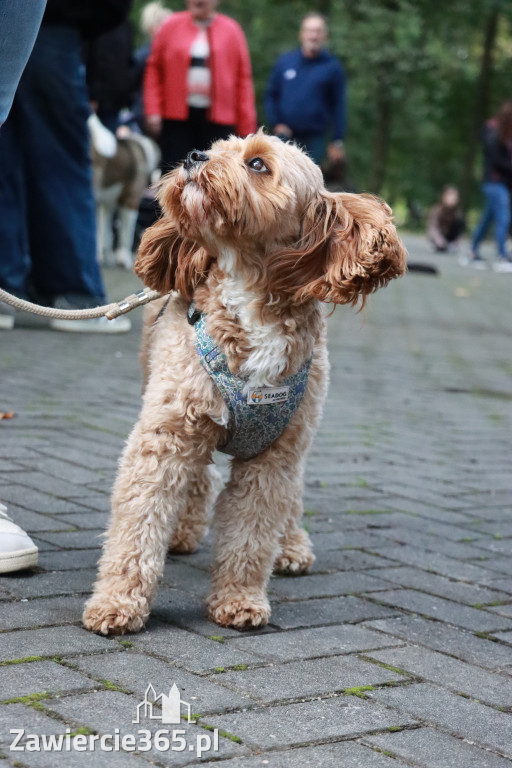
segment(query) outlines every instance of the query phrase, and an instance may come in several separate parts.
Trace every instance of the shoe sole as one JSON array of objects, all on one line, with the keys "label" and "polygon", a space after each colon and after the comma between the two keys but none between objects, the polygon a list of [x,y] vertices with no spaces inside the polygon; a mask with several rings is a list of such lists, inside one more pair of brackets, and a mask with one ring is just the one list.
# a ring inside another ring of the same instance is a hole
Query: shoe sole
[{"label": "shoe sole", "polygon": [[13,315],[4,314],[0,314],[0,330],[11,330],[14,328],[14,324],[15,320]]},{"label": "shoe sole", "polygon": [[75,333],[115,334],[128,332],[131,328],[131,324],[122,326],[110,321],[104,324],[95,326],[87,325],[88,321],[72,320],[61,320],[55,319],[50,321],[49,327],[54,330]]},{"label": "shoe sole", "polygon": [[4,553],[0,554],[0,574],[3,574],[37,566],[38,562],[38,547],[34,547],[26,550],[17,551],[10,553]]}]

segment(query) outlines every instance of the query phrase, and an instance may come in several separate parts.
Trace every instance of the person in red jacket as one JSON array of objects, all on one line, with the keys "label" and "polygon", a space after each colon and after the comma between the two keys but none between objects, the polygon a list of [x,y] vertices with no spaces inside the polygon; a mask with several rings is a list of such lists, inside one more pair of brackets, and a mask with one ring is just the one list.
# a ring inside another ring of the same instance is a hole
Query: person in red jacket
[{"label": "person in red jacket", "polygon": [[244,33],[236,21],[216,11],[219,0],[187,0],[187,11],[174,13],[162,26],[155,37],[147,65],[144,84],[144,106],[149,133],[159,137],[162,153],[162,170],[167,171],[174,167],[194,148],[205,149],[216,139],[226,138],[233,133],[243,136],[256,131],[256,115],[250,58]]}]

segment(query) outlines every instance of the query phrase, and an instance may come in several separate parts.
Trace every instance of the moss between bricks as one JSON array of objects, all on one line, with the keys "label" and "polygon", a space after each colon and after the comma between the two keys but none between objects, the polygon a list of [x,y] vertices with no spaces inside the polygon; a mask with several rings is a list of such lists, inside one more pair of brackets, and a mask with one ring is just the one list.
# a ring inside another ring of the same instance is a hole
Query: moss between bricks
[{"label": "moss between bricks", "polygon": [[361,686],[349,688],[344,690],[343,693],[346,695],[356,696],[360,698],[365,698],[367,697],[363,694],[367,691],[375,690],[372,685],[364,685],[366,686]]},{"label": "moss between bricks", "polygon": [[7,666],[17,664],[28,663],[40,661],[44,658],[40,656],[31,656],[29,657],[25,657],[17,659],[0,662],[0,666]]},{"label": "moss between bricks", "polygon": [[220,643],[224,643],[224,637],[222,636],[215,635],[213,636],[209,636],[209,639]]},{"label": "moss between bricks", "polygon": [[124,640],[120,640],[119,643],[122,647],[131,649],[135,647],[134,646],[133,642]]},{"label": "moss between bricks", "polygon": [[[218,732],[220,737],[226,738],[238,744],[242,744],[241,738],[224,730],[219,730]],[[211,725],[201,724],[202,728],[209,731],[214,731],[215,727]]]},{"label": "moss between bricks", "polygon": [[16,697],[9,699],[3,701],[2,703],[6,705],[8,704],[19,703],[38,709],[44,710],[44,708],[38,703],[42,700],[51,698],[50,694],[46,692],[41,692],[39,693],[35,693],[25,696],[20,697]]},{"label": "moss between bricks", "polygon": [[120,692],[127,694],[131,692],[127,689],[122,687],[107,679],[100,679],[101,684],[108,690]]}]

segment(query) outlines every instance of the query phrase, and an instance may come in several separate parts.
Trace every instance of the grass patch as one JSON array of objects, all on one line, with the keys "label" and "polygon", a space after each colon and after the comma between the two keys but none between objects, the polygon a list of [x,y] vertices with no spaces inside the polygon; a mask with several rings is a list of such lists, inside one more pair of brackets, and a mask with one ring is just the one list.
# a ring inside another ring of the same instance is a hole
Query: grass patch
[{"label": "grass patch", "polygon": [[224,643],[225,640],[223,636],[215,635],[213,636],[211,636],[208,638],[219,643]]},{"label": "grass patch", "polygon": [[306,509],[303,514],[307,517],[312,517],[316,515],[317,514],[316,511],[310,509]]},{"label": "grass patch", "polygon": [[29,663],[40,661],[44,658],[40,656],[30,656],[28,657],[24,657],[17,659],[0,662],[0,666],[6,666],[18,664]]},{"label": "grass patch", "polygon": [[134,646],[133,642],[125,640],[121,640],[118,644],[125,648],[129,649],[133,649],[135,647]]},{"label": "grass patch", "polygon": [[391,514],[393,510],[385,510],[371,509],[369,510],[347,510],[346,514],[355,515],[370,515]]},{"label": "grass patch", "polygon": [[231,669],[235,671],[243,671],[247,670],[247,665],[245,664],[237,664],[239,665],[234,665]]},{"label": "grass patch", "polygon": [[[223,730],[218,731],[220,737],[228,739],[233,742],[240,744],[242,743],[241,738],[227,731]],[[202,723],[201,727],[209,731],[214,731],[215,727],[211,725],[203,724]]]},{"label": "grass patch", "polygon": [[34,708],[44,710],[44,708],[38,703],[42,700],[51,698],[50,694],[45,692],[38,693],[34,693],[26,696],[16,697],[2,701],[4,702],[1,703],[6,704],[21,703],[25,705],[30,706]]},{"label": "grass patch", "polygon": [[343,692],[345,695],[354,696],[361,698],[368,698],[365,696],[365,692],[370,691],[375,689],[372,685],[364,685],[366,686],[361,686],[349,688],[344,690]]},{"label": "grass patch", "polygon": [[224,672],[226,671],[224,667],[215,667],[213,671],[214,674],[226,673]]}]

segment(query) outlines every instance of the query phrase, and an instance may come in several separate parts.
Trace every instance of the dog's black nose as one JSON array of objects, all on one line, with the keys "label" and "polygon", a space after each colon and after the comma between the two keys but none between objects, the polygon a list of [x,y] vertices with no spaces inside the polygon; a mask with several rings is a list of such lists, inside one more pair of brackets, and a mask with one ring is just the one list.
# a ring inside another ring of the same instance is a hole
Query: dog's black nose
[{"label": "dog's black nose", "polygon": [[184,163],[185,169],[189,169],[196,164],[203,163],[209,160],[209,156],[203,152],[195,149],[189,152]]}]

